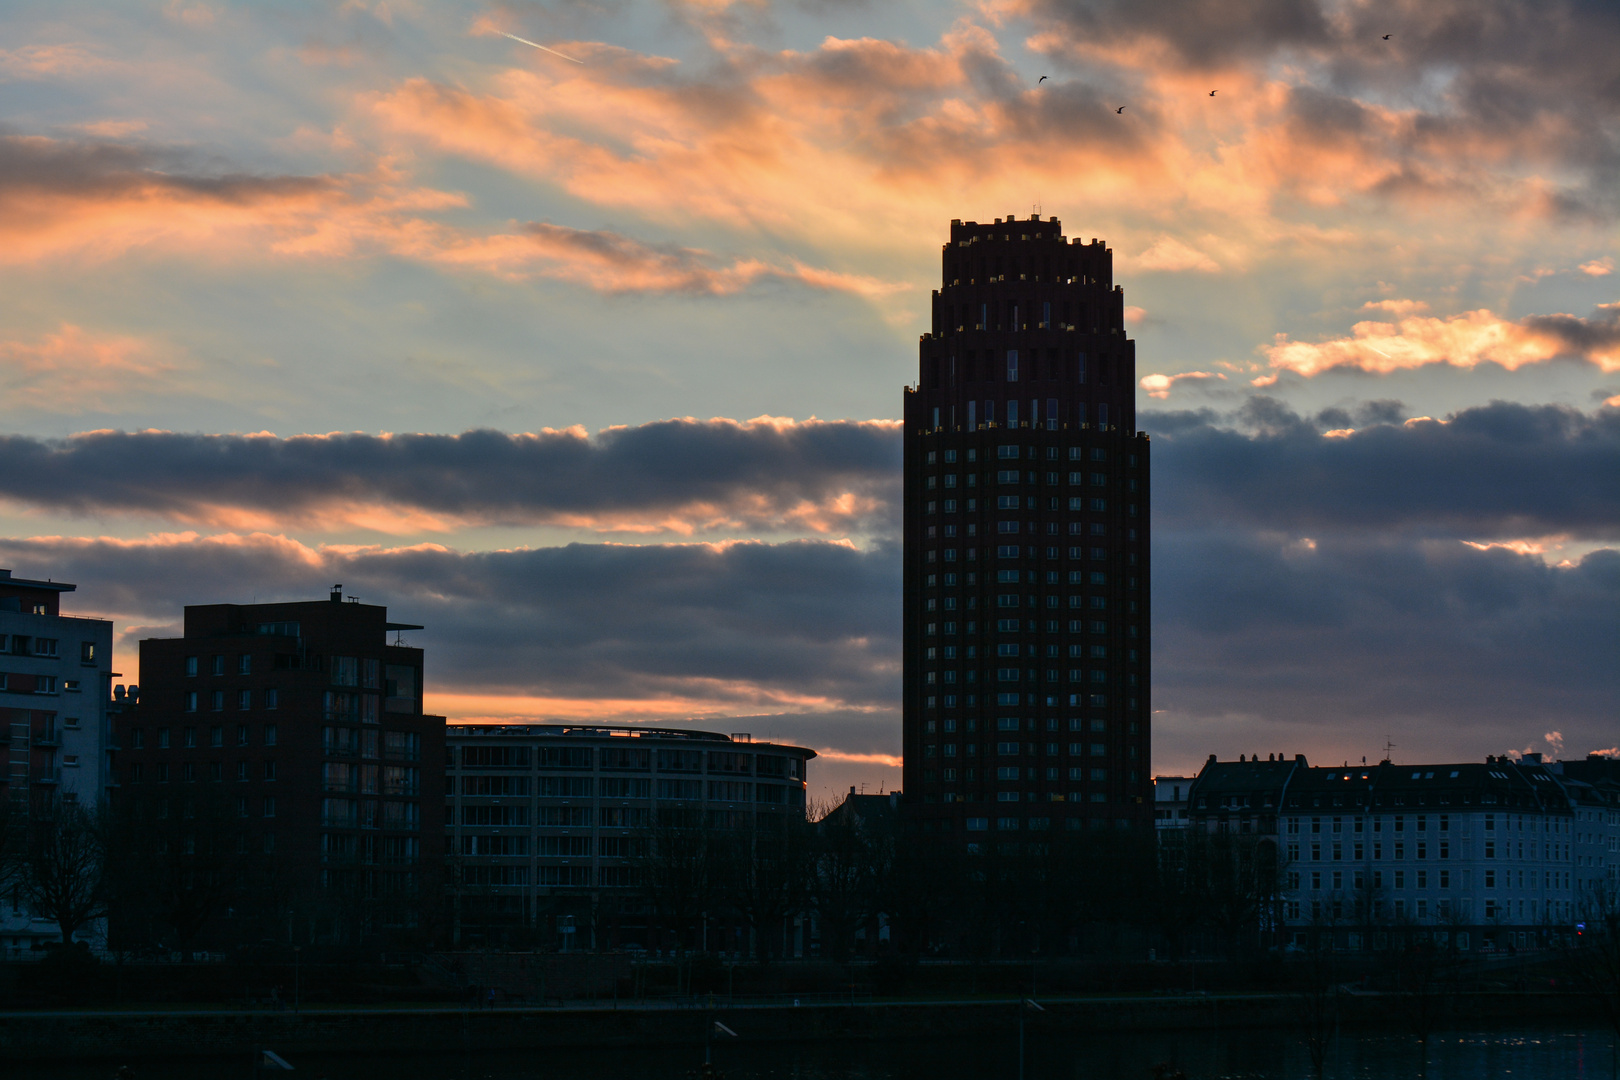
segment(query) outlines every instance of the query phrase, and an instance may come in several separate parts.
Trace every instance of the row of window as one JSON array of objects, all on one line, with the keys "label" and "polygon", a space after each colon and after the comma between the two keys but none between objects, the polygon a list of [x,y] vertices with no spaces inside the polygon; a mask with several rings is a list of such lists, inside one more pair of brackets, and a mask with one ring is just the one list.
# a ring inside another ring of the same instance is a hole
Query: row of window
[{"label": "row of window", "polygon": [[372,829],[381,828],[389,830],[416,831],[420,830],[420,804],[415,802],[383,801],[341,798],[322,798],[321,803],[321,825],[329,827]]},{"label": "row of window", "polygon": [[[1018,545],[998,545],[994,557],[1004,560],[1015,560],[1025,557],[1035,559],[1038,555],[1038,549],[1033,547],[1026,549]],[[924,563],[934,563],[938,561],[953,563],[957,561],[958,548],[937,549],[928,547],[924,554]],[[1088,556],[1088,548],[1077,546],[1067,547],[1067,557],[1071,560],[1080,560]],[[1104,547],[1091,547],[1089,553],[1091,560],[1105,562],[1108,558],[1108,549]],[[1064,549],[1059,547],[1048,547],[1045,554],[1048,560],[1057,560],[1063,556]],[[973,562],[977,560],[978,548],[966,548],[964,561]],[[976,574],[969,572],[965,583],[971,587],[977,583]],[[947,574],[945,584],[953,586],[956,582],[953,575]],[[1099,580],[1094,577],[1090,580],[1094,584],[1106,584],[1106,578]],[[1047,581],[1051,584],[1059,583],[1058,577],[1048,576]],[[1071,575],[1069,581],[1076,584],[1080,581]],[[954,526],[947,526],[948,530],[954,535]],[[1133,554],[1132,565],[1136,561]]]},{"label": "row of window", "polygon": [[364,794],[409,795],[420,795],[420,771],[417,767],[401,766],[354,765],[348,763],[328,762],[322,766],[322,782],[324,791],[337,793],[356,792]]},{"label": "row of window", "polygon": [[[1000,402],[1001,421],[997,421],[998,403],[997,399],[969,400],[965,403],[965,428],[970,431],[1000,427],[1015,428],[1023,427],[1056,431],[1066,424],[1077,430],[1086,430],[1092,425],[1091,414],[1085,401],[1070,402],[1066,410],[1059,398],[1046,398],[1044,404],[1040,398],[1029,399],[1026,403],[1018,399],[1010,398]],[[956,405],[944,406],[931,407],[928,431],[959,430]],[[1108,430],[1110,423],[1109,405],[1105,402],[1095,404],[1095,425],[1100,430]],[[1016,354],[1011,354],[1008,361],[1016,375]]]},{"label": "row of window", "polygon": [[[972,514],[981,512],[979,499],[967,499],[964,511],[957,499],[925,500],[923,508],[925,515],[966,513]],[[982,512],[1025,510],[1038,513],[1042,510],[1038,497],[998,496],[995,507],[985,498]],[[1068,500],[1067,511],[1073,512],[1107,513],[1107,500],[1099,498],[1084,499],[1076,497]],[[1087,535],[1107,536],[1106,523],[1094,522],[1089,525],[1078,521],[1070,521],[1066,531],[1071,536]],[[1002,521],[997,523],[997,533],[1002,534],[1018,534],[1021,530],[1018,521]],[[1063,513],[1063,504],[1058,496],[1047,497],[1045,509],[1048,513]],[[1060,522],[1047,522],[1046,535],[1061,535]],[[1042,532],[1039,523],[1029,522],[1024,531],[1036,536]],[[1127,516],[1138,516],[1137,504],[1127,504]],[[968,523],[965,534],[970,537],[977,535],[975,523]],[[954,536],[954,525],[949,525],[945,536]]]},{"label": "row of window", "polygon": [[[995,483],[1002,485],[1059,486],[1065,482],[1065,473],[1058,471],[1045,471],[1014,469],[1000,469],[995,472]],[[978,487],[978,472],[963,473],[928,474],[924,479],[924,490],[957,489],[961,476],[965,476],[964,487]],[[1107,487],[1111,478],[1107,472],[1087,472],[1075,470],[1066,472],[1067,486]],[[1128,490],[1138,490],[1138,481],[1132,477],[1127,484]],[[1017,496],[1000,496],[1013,501],[1009,505],[1017,507]],[[1071,510],[1079,508],[1071,502]],[[986,473],[986,486],[990,474]]]},{"label": "row of window", "polygon": [[[1062,721],[1056,717],[1049,717],[1042,720],[1032,717],[1022,720],[1015,717],[998,717],[995,722],[995,730],[1007,732],[1024,730],[1056,732],[1062,729]],[[1102,718],[1093,718],[1088,721],[1078,717],[1070,717],[1067,724],[1067,731],[1078,732],[1088,730],[1094,733],[1105,733],[1108,729],[1108,721]],[[941,729],[948,734],[958,731],[958,719],[946,718],[940,722],[932,719],[924,721],[924,732],[931,735]],[[968,718],[965,722],[965,730],[971,733],[979,730],[978,718]],[[1138,723],[1131,722],[1128,729],[1131,734],[1138,733]],[[986,731],[991,728],[986,719]]]},{"label": "row of window", "polygon": [[[1106,660],[1109,654],[1107,644],[1070,644],[1067,648],[1067,657],[1074,659],[1088,658]],[[1033,659],[1038,656],[1038,646],[1032,642],[1021,646],[1016,643],[999,643],[994,654],[1000,657],[1014,657],[1026,655]],[[958,659],[958,646],[948,645],[943,647],[927,646],[924,650],[924,660],[931,661],[941,658],[948,661]],[[1060,644],[1048,643],[1044,655],[1055,660],[1062,655]],[[969,644],[961,655],[968,660],[977,658],[977,646]],[[1137,650],[1128,650],[1127,659],[1134,663],[1138,658]],[[986,657],[992,655],[987,645],[985,652]],[[1012,632],[1017,633],[1017,621],[1013,620],[1015,628]]]},{"label": "row of window", "polygon": [[[130,783],[152,782],[165,783],[177,778],[180,782],[196,782],[200,777],[212,782],[223,782],[226,772],[226,763],[216,760],[203,762],[182,762],[172,766],[167,762],[148,763],[136,762],[128,765],[128,779]],[[249,761],[237,760],[232,770],[235,782],[248,782],[253,779],[254,771]],[[261,762],[258,776],[268,783],[277,780],[277,764],[273,759]]]},{"label": "row of window", "polygon": [[[0,634],[0,651],[11,655],[54,658],[59,656],[60,639],[36,636],[15,634],[8,637]],[[93,664],[97,659],[97,644],[93,641],[80,641],[80,663]]]},{"label": "row of window", "polygon": [[420,859],[420,841],[419,837],[399,836],[381,837],[382,843],[378,844],[379,837],[346,833],[322,833],[320,851],[325,862],[351,862],[361,865],[413,865]]},{"label": "row of window", "polygon": [[803,780],[804,764],[802,759],[785,755],[722,751],[667,749],[652,750],[633,747],[555,747],[450,745],[447,749],[448,764],[466,769],[528,769],[532,763],[543,769],[565,769],[613,771],[652,772],[655,760],[658,772],[707,773],[711,775],[751,775]]},{"label": "row of window", "polygon": [[[1001,766],[994,769],[997,782],[1039,781],[1107,783],[1110,771],[1103,767],[1070,767],[1066,769],[1060,767],[1028,768]],[[960,777],[969,782],[977,782],[978,770],[971,768],[960,771],[955,768],[945,768],[937,774],[931,769],[924,769],[924,782],[935,782],[936,778],[946,783],[956,783]],[[1001,792],[1002,801],[1017,801],[1017,792]],[[985,780],[990,778],[991,769],[983,769]],[[1137,774],[1134,770],[1127,774],[1134,783]],[[1061,801],[1061,793],[1052,793],[1056,798],[1052,801]]]},{"label": "row of window", "polygon": [[[1062,620],[1046,620],[1042,622],[1032,619],[1026,621],[1018,619],[997,619],[995,623],[997,633],[1036,633],[1056,634],[1062,632],[1064,624]],[[1088,632],[1099,635],[1106,634],[1108,630],[1107,620],[1067,620],[1067,631],[1072,634]],[[923,627],[925,637],[934,637],[940,632],[941,624],[927,621]],[[945,620],[942,633],[946,636],[955,636],[958,631],[958,622]],[[967,620],[965,628],[965,636],[975,636],[979,631],[977,620]],[[1127,628],[1127,636],[1133,638],[1139,636],[1135,624]],[[1137,650],[1131,649],[1128,657],[1133,661],[1137,659]],[[988,619],[986,625],[987,632],[990,625]],[[1049,656],[1057,655],[1048,651]]]},{"label": "row of window", "polygon": [[[330,668],[331,681],[334,685],[383,690],[381,661],[374,658],[360,658],[349,656],[332,656]],[[253,654],[236,654],[234,665],[228,665],[229,656],[216,653],[209,658],[208,669],[212,677],[226,676],[228,666],[234,666],[235,675],[251,675],[253,670]],[[203,669],[202,656],[185,656],[184,664],[186,677],[198,677]]]},{"label": "row of window", "polygon": [[[171,739],[171,728],[165,726],[154,729],[154,746],[158,749],[169,749],[173,745],[185,748],[199,747],[199,729],[193,725],[180,727],[178,742]],[[218,748],[225,746],[226,730],[225,725],[213,725],[206,730],[207,747]],[[260,743],[264,746],[277,746],[278,734],[277,725],[273,723],[260,724]],[[235,745],[241,747],[252,745],[252,726],[244,723],[235,726],[234,739]],[[129,730],[130,750],[141,750],[146,748],[146,728],[132,726]]]},{"label": "row of window", "polygon": [[[228,695],[225,689],[210,691],[206,700],[210,711],[219,712],[225,711]],[[234,694],[235,706],[238,711],[249,711],[253,708],[254,691],[247,689],[239,689]],[[186,691],[183,696],[183,709],[187,712],[198,712],[203,699],[198,691]],[[260,691],[262,708],[266,710],[276,710],[279,706],[279,694],[275,688]]]},{"label": "row of window", "polygon": [[[1107,756],[1109,752],[1106,743],[1096,742],[1089,743],[1077,742],[1062,743],[1050,742],[1045,744],[1044,756],[1053,757],[1061,756],[1066,746],[1066,756],[1075,757],[1089,756],[1098,757]],[[997,756],[1043,756],[1039,751],[1039,744],[1032,743],[1022,744],[1015,742],[997,742]],[[944,744],[944,757],[957,757],[957,743]],[[924,746],[924,759],[936,758],[936,745],[931,743]],[[1009,767],[1001,771],[1013,773],[1009,778],[1016,779],[1017,768]],[[975,753],[975,744],[968,744],[970,757]]]},{"label": "row of window", "polygon": [[[1104,694],[1048,694],[1009,692],[998,692],[984,695],[985,706],[993,705],[998,708],[1011,707],[1036,706],[1043,702],[1047,708],[1076,708],[1086,706],[1100,708],[1108,706],[1108,696]],[[935,695],[929,694],[924,697],[924,708],[937,711],[942,697],[944,709],[953,709],[958,707],[959,696],[954,694]],[[960,695],[964,708],[974,709],[979,707],[979,694]],[[1125,700],[1127,711],[1134,712],[1139,709],[1139,698],[1128,696]]]},{"label": "row of window", "polygon": [[[1001,444],[996,449],[996,459],[1002,461],[1022,459],[1056,461],[1061,460],[1060,447],[1054,446],[1039,447],[1035,446],[1020,447],[1016,444]],[[1110,454],[1108,448],[1068,446],[1066,456],[1068,461],[1075,462],[1089,460],[1093,462],[1108,462]],[[941,451],[930,450],[926,452],[926,464],[930,466],[938,464],[941,459],[948,465],[958,462],[958,452],[955,448]],[[963,460],[969,463],[977,462],[978,458],[977,448],[966,448]],[[1130,454],[1127,461],[1132,467],[1137,464],[1136,455]]]},{"label": "row of window", "polygon": [[322,729],[322,752],[328,756],[355,756],[374,759],[380,756],[390,759],[413,761],[421,758],[421,737],[417,732],[391,731],[380,732],[374,728],[355,728],[327,726]]},{"label": "row of window", "polygon": [[[1323,861],[1324,846],[1329,851],[1331,861],[1338,861],[1344,858],[1344,844],[1337,842],[1326,845],[1320,842],[1312,842],[1308,847],[1311,861]],[[1569,859],[1569,844],[1550,843],[1542,845],[1540,857],[1545,860]],[[1483,858],[1495,860],[1498,856],[1498,841],[1488,839],[1483,842]],[[1416,860],[1427,860],[1429,847],[1427,841],[1416,841],[1413,846]],[[1392,859],[1403,860],[1406,856],[1406,843],[1397,841],[1391,844]],[[1436,846],[1437,857],[1442,860],[1450,859],[1450,841],[1439,841]],[[1301,848],[1299,843],[1291,842],[1286,846],[1291,860],[1298,860]],[[1364,844],[1355,841],[1352,845],[1353,859],[1360,860],[1364,857]],[[1375,841],[1372,845],[1372,859],[1383,860],[1384,845]],[[1502,842],[1503,859],[1515,859],[1511,843]],[[1518,844],[1517,859],[1525,859],[1523,841]],[[1530,859],[1537,859],[1536,844],[1530,844]]]},{"label": "row of window", "polygon": [[[1336,891],[1344,888],[1347,879],[1353,889],[1363,889],[1369,879],[1373,889],[1383,889],[1387,881],[1395,890],[1408,888],[1408,871],[1392,870],[1387,879],[1383,870],[1371,870],[1369,876],[1359,869],[1347,874],[1343,871],[1310,871],[1309,886],[1312,891],[1322,891],[1325,887]],[[1490,889],[1502,888],[1523,890],[1527,887],[1525,870],[1517,871],[1516,887],[1514,871],[1482,870],[1483,887]],[[1536,881],[1536,872],[1531,870],[1527,888],[1547,890],[1570,887],[1570,872],[1542,871],[1540,886]],[[1438,869],[1433,876],[1434,886],[1440,889],[1450,889],[1455,876],[1450,869]],[[1411,871],[1410,879],[1413,888],[1426,889],[1430,887],[1431,873],[1425,869]],[[1460,889],[1472,888],[1472,872],[1464,868],[1456,872],[1455,880]],[[1289,891],[1299,891],[1304,880],[1300,871],[1289,871],[1286,881]]]},{"label": "row of window", "polygon": [[55,695],[59,693],[81,693],[81,681],[76,679],[59,680],[57,675],[0,672],[0,692],[23,694]]},{"label": "row of window", "polygon": [[648,846],[646,838],[632,836],[546,835],[532,837],[522,834],[487,835],[466,834],[459,837],[459,853],[465,856],[490,857],[536,856],[540,857],[587,858],[597,855],[607,858],[640,858],[647,854]]},{"label": "row of window", "polygon": [[606,866],[594,868],[588,865],[540,865],[532,868],[524,865],[475,865],[462,866],[462,881],[464,885],[474,887],[528,887],[533,869],[533,885],[543,887],[589,887],[593,885],[608,888],[640,886],[642,878],[640,867],[631,866]]}]

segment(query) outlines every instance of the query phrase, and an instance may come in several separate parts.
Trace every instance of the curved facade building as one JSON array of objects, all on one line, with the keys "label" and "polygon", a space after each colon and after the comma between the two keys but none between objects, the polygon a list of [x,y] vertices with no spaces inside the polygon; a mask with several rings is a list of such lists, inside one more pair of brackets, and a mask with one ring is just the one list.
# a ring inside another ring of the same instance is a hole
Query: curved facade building
[{"label": "curved facade building", "polygon": [[600,921],[601,901],[611,899],[617,916],[636,916],[649,837],[660,821],[676,820],[706,829],[731,830],[750,827],[757,815],[786,812],[804,815],[807,763],[816,753],[808,748],[753,741],[749,736],[637,726],[521,724],[450,725],[447,730],[446,847],[451,859],[451,887],[465,912],[463,938],[507,926],[589,929]]}]

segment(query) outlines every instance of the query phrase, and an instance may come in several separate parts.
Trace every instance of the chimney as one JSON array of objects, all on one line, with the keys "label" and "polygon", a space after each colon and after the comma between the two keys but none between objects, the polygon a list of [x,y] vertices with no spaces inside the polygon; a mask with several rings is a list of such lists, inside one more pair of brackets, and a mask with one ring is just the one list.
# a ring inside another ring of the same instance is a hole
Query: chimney
[{"label": "chimney", "polygon": [[856,793],[856,787],[853,785],[850,786],[849,793],[853,797]]},{"label": "chimney", "polygon": [[330,601],[333,603],[342,603],[342,584],[334,585],[330,594]]}]

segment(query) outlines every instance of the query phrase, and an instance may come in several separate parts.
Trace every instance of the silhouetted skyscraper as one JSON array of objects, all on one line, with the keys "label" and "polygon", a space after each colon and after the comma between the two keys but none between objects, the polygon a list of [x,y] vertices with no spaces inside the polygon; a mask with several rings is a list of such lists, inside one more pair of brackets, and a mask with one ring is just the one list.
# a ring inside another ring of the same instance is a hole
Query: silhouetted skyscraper
[{"label": "silhouetted skyscraper", "polygon": [[1110,249],[1065,238],[1057,218],[953,223],[942,254],[943,288],[933,294],[932,332],[921,337],[919,383],[905,393],[904,654],[904,786],[911,821],[924,832],[950,832],[971,843],[1039,838],[1041,831],[1151,825],[1153,804],[1150,769],[1149,444],[1134,428],[1135,344],[1125,336],[1123,293],[1112,282]]}]

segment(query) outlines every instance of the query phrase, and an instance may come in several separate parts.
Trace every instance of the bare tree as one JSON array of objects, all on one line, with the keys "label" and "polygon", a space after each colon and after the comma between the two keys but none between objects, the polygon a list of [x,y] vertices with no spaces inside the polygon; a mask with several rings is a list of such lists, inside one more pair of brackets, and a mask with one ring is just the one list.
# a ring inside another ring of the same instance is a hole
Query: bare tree
[{"label": "bare tree", "polygon": [[15,800],[9,797],[9,793],[0,788],[0,894],[6,893],[21,883],[26,873],[25,840],[26,817]]},{"label": "bare tree", "polygon": [[64,946],[72,943],[74,932],[105,913],[103,821],[79,804],[56,797],[31,807],[25,844],[26,873],[24,889],[30,905],[40,916],[58,924]]},{"label": "bare tree", "polygon": [[818,822],[812,888],[822,934],[823,946],[831,959],[843,961],[851,952],[857,932],[865,923],[871,910],[875,884],[873,839],[853,813],[827,813]]},{"label": "bare tree", "polygon": [[697,808],[660,809],[646,835],[646,853],[638,860],[645,892],[656,913],[674,933],[678,969],[685,952],[685,936],[707,910],[713,896],[715,849],[713,834]]},{"label": "bare tree", "polygon": [[720,839],[716,856],[717,883],[726,905],[752,930],[755,959],[764,965],[769,959],[787,917],[803,907],[810,892],[811,860],[808,824],[800,813],[760,813],[751,816],[747,824]]}]

